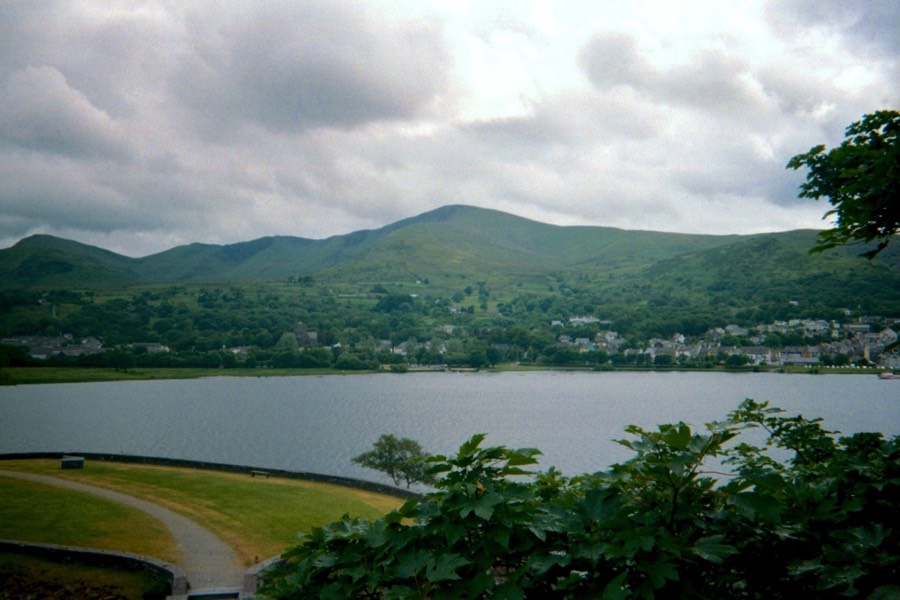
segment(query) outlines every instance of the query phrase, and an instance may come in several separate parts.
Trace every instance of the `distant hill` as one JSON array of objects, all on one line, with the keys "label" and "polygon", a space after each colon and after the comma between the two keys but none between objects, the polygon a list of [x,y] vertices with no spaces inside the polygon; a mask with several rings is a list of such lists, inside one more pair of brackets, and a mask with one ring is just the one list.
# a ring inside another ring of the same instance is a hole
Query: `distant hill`
[{"label": "distant hill", "polygon": [[[641,279],[642,285],[690,295],[719,292],[765,296],[767,289],[803,286],[848,286],[855,294],[863,284],[874,293],[900,294],[900,261],[894,248],[872,263],[853,255],[859,251],[844,250],[813,256],[808,254],[817,233],[809,230],[744,236],[675,234],[600,227],[563,227],[541,223],[498,211],[454,204],[379,228],[316,240],[278,235],[230,245],[190,244],[141,258],[132,258],[80,243],[44,235],[31,236],[0,252],[0,288],[49,288],[156,283],[270,280],[309,275],[321,280],[374,282],[426,277],[435,282],[465,277],[506,281],[543,281],[552,276],[576,274],[619,281],[624,277]],[[793,289],[779,289],[779,298]]]},{"label": "distant hill", "polygon": [[0,288],[61,287],[131,283],[142,279],[134,259],[92,246],[47,235],[35,235],[24,239],[8,249],[0,250]]}]

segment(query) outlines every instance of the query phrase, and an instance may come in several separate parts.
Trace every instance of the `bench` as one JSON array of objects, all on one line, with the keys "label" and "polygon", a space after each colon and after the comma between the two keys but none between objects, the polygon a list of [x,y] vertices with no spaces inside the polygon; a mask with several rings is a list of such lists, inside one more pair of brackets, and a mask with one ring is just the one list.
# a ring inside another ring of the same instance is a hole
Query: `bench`
[{"label": "bench", "polygon": [[76,456],[63,456],[61,460],[61,469],[83,469],[84,467],[85,461],[84,457]]},{"label": "bench", "polygon": [[269,478],[269,472],[261,470],[251,470],[250,473],[251,473],[251,477],[261,476],[262,477]]}]

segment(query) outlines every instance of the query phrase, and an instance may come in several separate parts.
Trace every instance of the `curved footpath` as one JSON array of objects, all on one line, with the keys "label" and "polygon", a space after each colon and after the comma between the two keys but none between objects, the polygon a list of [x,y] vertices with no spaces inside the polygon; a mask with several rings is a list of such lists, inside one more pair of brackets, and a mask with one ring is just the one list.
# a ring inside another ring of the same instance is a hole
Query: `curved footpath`
[{"label": "curved footpath", "polygon": [[162,522],[171,532],[177,543],[179,554],[178,566],[185,571],[191,589],[195,591],[214,589],[233,589],[242,587],[245,570],[234,551],[210,531],[194,522],[172,511],[157,504],[111,490],[55,477],[35,474],[0,470],[0,476],[17,478],[89,493],[131,506],[148,514]]}]

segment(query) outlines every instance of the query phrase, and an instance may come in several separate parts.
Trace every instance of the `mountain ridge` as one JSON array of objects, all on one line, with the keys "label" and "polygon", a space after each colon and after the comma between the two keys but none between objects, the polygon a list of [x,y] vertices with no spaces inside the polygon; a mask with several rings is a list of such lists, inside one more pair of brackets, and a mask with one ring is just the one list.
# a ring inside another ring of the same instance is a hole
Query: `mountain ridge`
[{"label": "mountain ridge", "polygon": [[[806,230],[746,235],[717,235],[656,232],[597,226],[564,226],[547,224],[497,210],[454,203],[374,229],[317,239],[278,235],[225,245],[191,243],[139,258],[128,257],[94,246],[43,234],[30,236],[0,252],[0,288],[43,287],[218,281],[248,281],[313,275],[323,279],[365,279],[373,281],[415,277],[450,278],[461,272],[495,276],[515,274],[539,279],[555,272],[616,273],[647,269],[662,273],[668,260],[670,270],[678,260],[734,245],[732,252],[760,252],[752,245],[760,240],[780,240],[779,255],[791,254],[791,261],[817,260],[803,255],[813,244],[817,231]],[[890,268],[898,267],[896,257],[887,261]]]}]

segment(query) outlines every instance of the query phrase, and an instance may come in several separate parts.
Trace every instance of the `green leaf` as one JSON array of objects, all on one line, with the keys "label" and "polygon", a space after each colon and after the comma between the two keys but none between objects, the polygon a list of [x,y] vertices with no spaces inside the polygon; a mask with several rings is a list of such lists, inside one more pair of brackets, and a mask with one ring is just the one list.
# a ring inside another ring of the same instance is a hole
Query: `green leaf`
[{"label": "green leaf", "polygon": [[408,549],[396,556],[394,561],[389,570],[393,577],[400,579],[405,579],[410,578],[421,572],[427,565],[431,554],[428,550],[422,549],[418,550]]},{"label": "green leaf", "polygon": [[470,456],[474,454],[486,437],[485,433],[480,433],[474,435],[461,446],[458,453],[459,457]]},{"label": "green leaf", "polygon": [[351,567],[347,567],[339,570],[338,573],[344,575],[346,575],[350,577],[352,581],[357,581],[366,575],[367,571],[366,566],[362,564],[358,564]]},{"label": "green leaf", "polygon": [[500,494],[494,493],[489,493],[479,498],[476,502],[471,505],[471,510],[474,511],[477,516],[486,521],[492,517],[494,512],[494,507],[504,502],[504,498]]},{"label": "green leaf", "polygon": [[455,572],[458,569],[469,564],[469,560],[463,556],[458,554],[446,554],[440,556],[436,559],[433,558],[428,561],[426,572],[426,577],[430,582],[435,582],[461,579]]},{"label": "green leaf", "polygon": [[372,524],[372,525],[365,535],[365,539],[369,546],[375,548],[380,547],[387,543],[389,537],[386,529],[386,525],[384,521],[380,520]]},{"label": "green leaf", "polygon": [[317,556],[313,563],[315,567],[322,568],[328,568],[334,566],[340,562],[340,557],[335,554],[330,552],[326,552]]},{"label": "green leaf", "polygon": [[621,573],[608,583],[604,589],[601,600],[628,600],[631,596],[630,591],[625,584],[627,573]]},{"label": "green leaf", "polygon": [[619,516],[622,508],[622,502],[620,498],[603,489],[590,489],[585,495],[583,502],[583,508],[585,517],[590,520],[600,524]]},{"label": "green leaf", "polygon": [[741,514],[750,520],[757,521],[775,522],[779,517],[781,510],[781,503],[770,495],[756,492],[742,492],[734,495],[730,497],[728,502]]},{"label": "green leaf", "polygon": [[542,575],[552,568],[558,566],[567,566],[571,561],[571,557],[567,554],[541,554],[529,556],[527,563],[530,570],[539,575]]},{"label": "green leaf", "polygon": [[485,535],[490,541],[501,548],[505,551],[509,550],[510,533],[509,529],[498,527],[491,527]]},{"label": "green leaf", "polygon": [[878,588],[869,596],[867,600],[897,600],[900,596],[900,586],[896,585],[887,585]]},{"label": "green leaf", "polygon": [[381,600],[407,600],[416,596],[413,588],[403,585],[396,585],[385,589]]},{"label": "green leaf", "polygon": [[706,560],[715,564],[721,564],[727,557],[738,553],[738,550],[733,546],[721,543],[724,538],[723,534],[701,538],[697,541],[692,550],[698,556]]},{"label": "green leaf", "polygon": [[679,423],[677,426],[670,429],[663,434],[663,441],[673,448],[679,450],[686,449],[691,440],[691,429],[685,423]]},{"label": "green leaf", "polygon": [[491,597],[497,600],[523,600],[525,597],[524,592],[519,585],[512,582],[507,582],[496,587]]},{"label": "green leaf", "polygon": [[664,587],[666,580],[678,581],[679,577],[678,573],[674,566],[670,563],[664,562],[657,562],[659,563],[647,564],[641,570],[645,572],[649,577],[655,590]]},{"label": "green leaf", "polygon": [[507,466],[521,466],[537,464],[537,460],[534,456],[542,454],[537,449],[529,448],[524,449],[520,449],[516,451],[511,451],[508,456],[507,461]]}]

